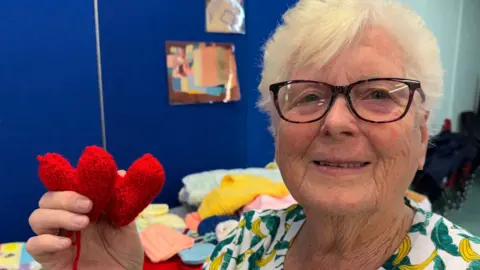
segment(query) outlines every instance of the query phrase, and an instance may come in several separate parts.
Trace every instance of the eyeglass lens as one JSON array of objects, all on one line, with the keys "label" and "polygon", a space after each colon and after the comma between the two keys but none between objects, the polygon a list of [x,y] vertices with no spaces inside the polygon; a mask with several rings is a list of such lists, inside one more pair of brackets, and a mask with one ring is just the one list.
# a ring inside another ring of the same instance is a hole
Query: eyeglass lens
[{"label": "eyeglass lens", "polygon": [[[385,80],[378,80],[365,82],[356,85],[352,88],[349,94],[352,108],[361,118],[371,121],[379,122],[396,120],[404,113],[408,105],[410,94],[409,86],[400,82]],[[278,104],[282,115],[288,120],[298,122],[305,122],[312,121],[321,117],[326,113],[330,105],[333,94],[331,86],[323,83],[305,82],[293,82],[282,87],[278,93]]]}]

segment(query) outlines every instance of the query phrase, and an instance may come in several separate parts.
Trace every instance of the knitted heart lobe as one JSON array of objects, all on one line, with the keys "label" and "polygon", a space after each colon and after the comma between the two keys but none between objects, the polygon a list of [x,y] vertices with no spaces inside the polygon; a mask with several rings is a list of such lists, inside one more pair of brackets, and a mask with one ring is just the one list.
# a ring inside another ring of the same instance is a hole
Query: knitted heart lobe
[{"label": "knitted heart lobe", "polygon": [[92,201],[93,205],[91,212],[88,214],[90,221],[95,222],[104,211],[114,191],[114,186],[117,173],[117,168],[112,156],[100,147],[94,146],[90,146],[85,149],[80,158],[76,170],[75,170],[66,159],[57,154],[48,153],[44,156],[38,156],[37,158],[40,163],[39,170],[39,176],[46,188],[51,191],[74,191],[87,197]]},{"label": "knitted heart lobe", "polygon": [[106,213],[112,224],[117,227],[122,227],[129,224],[149,205],[162,189],[165,182],[165,176],[164,169],[159,161],[149,154],[146,154],[135,161],[130,167],[124,177],[117,175],[115,190],[110,203],[107,208]]},{"label": "knitted heart lobe", "polygon": [[76,171],[67,160],[58,154],[53,153],[49,153],[44,156],[37,156],[37,160],[40,162],[38,173],[41,180],[46,188],[50,191],[62,191],[73,190],[73,184],[75,180],[76,176]]},{"label": "knitted heart lobe", "polygon": [[90,221],[95,222],[105,210],[114,192],[114,188],[117,175],[117,167],[113,158],[113,157],[102,148],[95,146],[90,146],[85,149],[78,162],[77,167],[77,176],[75,179],[75,191],[89,198],[93,204],[93,208],[89,215]]}]

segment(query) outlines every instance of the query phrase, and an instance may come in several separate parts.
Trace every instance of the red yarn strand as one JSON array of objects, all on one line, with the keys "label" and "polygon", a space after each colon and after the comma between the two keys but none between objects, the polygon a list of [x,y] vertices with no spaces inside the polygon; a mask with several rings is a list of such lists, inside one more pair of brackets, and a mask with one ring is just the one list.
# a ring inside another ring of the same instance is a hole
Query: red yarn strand
[{"label": "red yarn strand", "polygon": [[74,243],[73,244],[75,247],[76,245],[76,255],[73,264],[73,270],[78,270],[78,264],[80,259],[81,243],[81,231],[77,231],[75,234],[75,238],[76,238]]}]

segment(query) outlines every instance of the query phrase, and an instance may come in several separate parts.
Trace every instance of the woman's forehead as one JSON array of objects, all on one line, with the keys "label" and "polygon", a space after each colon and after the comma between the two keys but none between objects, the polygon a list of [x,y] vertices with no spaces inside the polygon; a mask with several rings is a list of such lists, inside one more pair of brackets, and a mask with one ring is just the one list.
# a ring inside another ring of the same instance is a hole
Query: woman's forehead
[{"label": "woman's forehead", "polygon": [[300,68],[292,73],[292,79],[300,79],[317,80],[327,82],[334,84],[351,82],[376,77],[403,77],[403,52],[395,38],[382,28],[370,26],[365,29],[359,39],[350,46],[339,52],[339,54],[322,66],[311,65]]}]

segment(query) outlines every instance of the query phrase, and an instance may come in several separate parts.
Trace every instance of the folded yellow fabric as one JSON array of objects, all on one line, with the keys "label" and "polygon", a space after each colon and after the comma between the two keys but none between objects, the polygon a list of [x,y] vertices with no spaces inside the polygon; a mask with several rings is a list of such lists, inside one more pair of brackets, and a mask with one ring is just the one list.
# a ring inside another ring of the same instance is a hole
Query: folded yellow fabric
[{"label": "folded yellow fabric", "polygon": [[284,183],[274,183],[269,179],[264,177],[244,174],[231,174],[225,176],[222,180],[218,188],[211,191],[203,200],[198,210],[199,215],[203,219],[213,216],[224,215],[232,215],[238,210],[252,201],[259,195],[267,195],[279,198],[287,196],[289,192]]},{"label": "folded yellow fabric", "polygon": [[278,169],[278,166],[275,161],[269,163],[264,167],[267,169]]},{"label": "folded yellow fabric", "polygon": [[137,217],[135,220],[137,227],[138,231],[140,232],[152,224],[155,224],[151,221],[153,220],[168,214],[169,210],[169,206],[166,204],[151,204],[145,208]]},{"label": "folded yellow fabric", "polygon": [[187,227],[185,221],[180,217],[174,214],[166,214],[161,216],[153,218],[150,220],[150,224],[161,224],[169,227],[175,229],[183,230]]},{"label": "folded yellow fabric", "polygon": [[149,204],[138,216],[138,218],[143,218],[147,219],[149,218],[158,217],[167,214],[169,211],[169,206],[166,204]]},{"label": "folded yellow fabric", "polygon": [[428,199],[427,197],[423,195],[413,191],[409,190],[407,190],[406,193],[406,197],[416,202],[417,203],[419,203],[423,201]]}]

